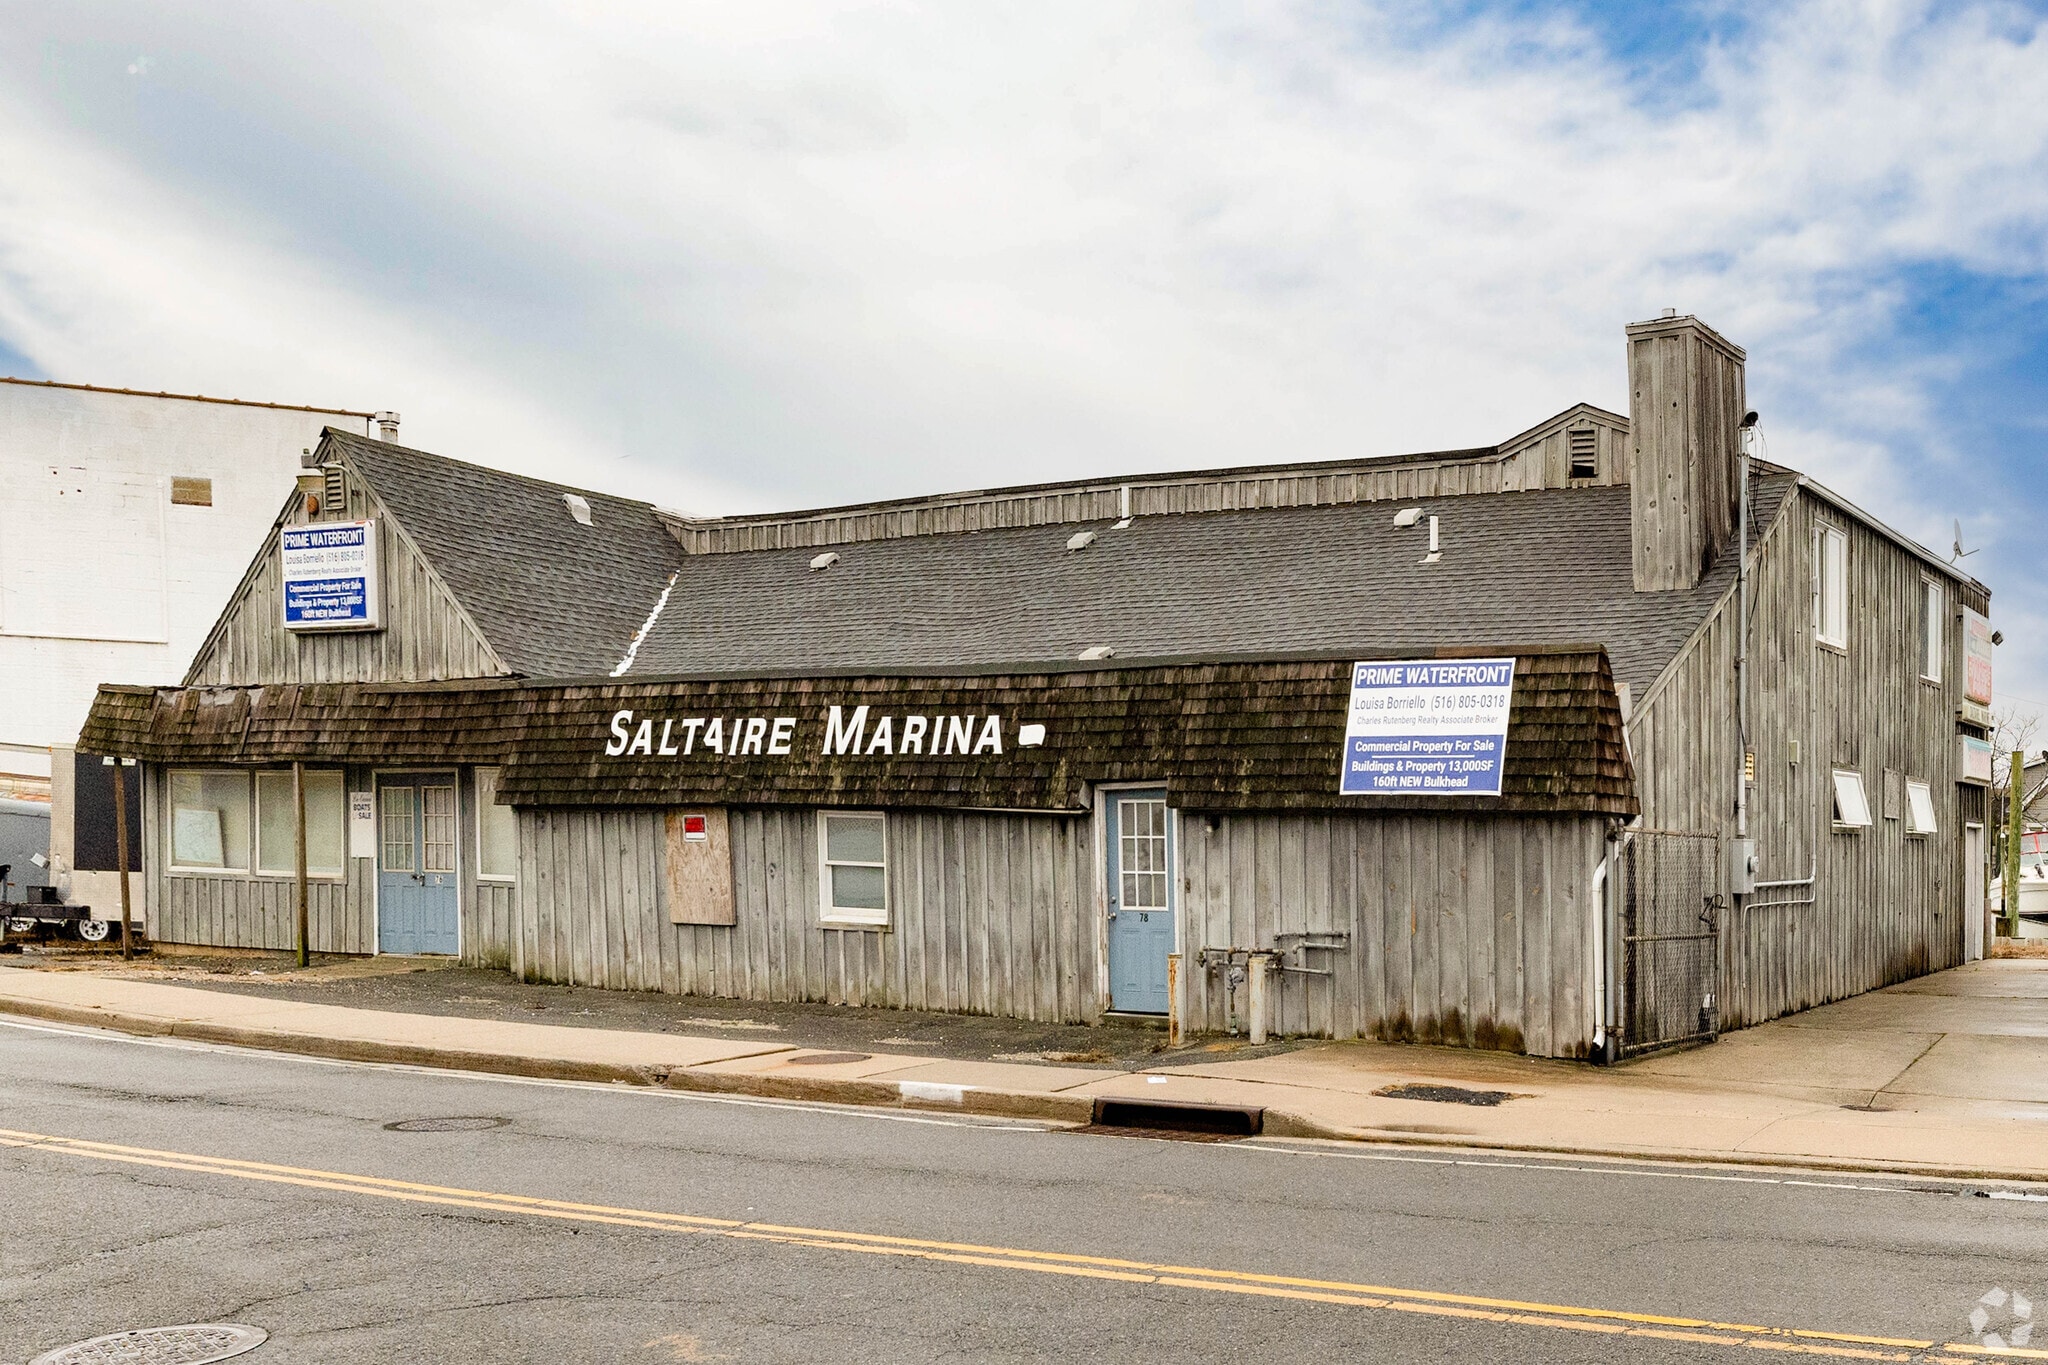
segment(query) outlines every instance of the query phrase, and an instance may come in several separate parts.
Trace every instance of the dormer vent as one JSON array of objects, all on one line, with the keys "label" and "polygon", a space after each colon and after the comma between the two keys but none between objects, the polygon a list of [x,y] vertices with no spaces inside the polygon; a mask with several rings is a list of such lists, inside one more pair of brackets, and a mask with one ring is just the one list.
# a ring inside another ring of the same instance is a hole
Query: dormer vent
[{"label": "dormer vent", "polygon": [[814,571],[824,570],[840,562],[841,556],[837,551],[827,551],[809,559],[809,568]]},{"label": "dormer vent", "polygon": [[1590,479],[1598,477],[1597,429],[1588,427],[1571,430],[1568,434],[1569,477],[1573,479]]},{"label": "dormer vent", "polygon": [[1083,550],[1097,541],[1097,533],[1092,530],[1085,530],[1070,536],[1066,542],[1066,548],[1069,552]]},{"label": "dormer vent", "polygon": [[572,493],[565,493],[560,496],[569,513],[576,522],[584,526],[592,526],[592,511],[588,500],[580,495]]}]

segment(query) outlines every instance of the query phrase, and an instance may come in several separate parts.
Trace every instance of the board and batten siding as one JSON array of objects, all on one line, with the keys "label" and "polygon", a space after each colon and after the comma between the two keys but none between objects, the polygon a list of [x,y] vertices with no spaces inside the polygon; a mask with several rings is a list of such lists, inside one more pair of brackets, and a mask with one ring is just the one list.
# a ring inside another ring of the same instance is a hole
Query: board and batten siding
[{"label": "board and batten siding", "polygon": [[523,979],[769,1001],[802,1001],[999,1015],[1047,1021],[1084,1022],[1101,1014],[1100,928],[1091,826],[1085,817],[928,810],[888,812],[890,927],[885,931],[820,923],[817,813],[808,807],[729,810],[737,923],[731,927],[670,924],[662,869],[665,829],[662,810],[522,808],[512,970]]},{"label": "board and batten siding", "polygon": [[235,590],[223,615],[196,656],[185,679],[186,686],[280,683],[436,681],[501,675],[508,672],[396,521],[354,476],[349,475],[346,511],[320,520],[377,519],[384,601],[383,629],[371,631],[293,632],[282,625],[282,579],[279,528],[306,523],[294,493],[260,554]]},{"label": "board and batten siding", "polygon": [[[1630,463],[1626,420],[1582,404],[1497,448],[1448,453],[1441,457],[1398,458],[1109,481],[1035,489],[997,490],[915,500],[892,506],[831,509],[796,514],[718,519],[663,518],[689,554],[730,553],[1047,524],[1111,520],[1124,515],[1142,516],[1323,505],[1628,483]],[[1570,478],[1569,429],[1594,430],[1599,472],[1588,480]]]},{"label": "board and batten siding", "polygon": [[[145,930],[157,942],[290,952],[297,947],[295,880],[289,876],[171,871],[165,821],[153,813],[167,811],[167,769],[151,765],[146,771],[143,876],[153,883]],[[516,882],[479,879],[476,791],[473,769],[458,770],[460,960],[466,965],[504,968],[511,964]],[[347,856],[342,880],[308,878],[309,948],[319,953],[370,954],[377,952],[376,859]],[[366,768],[345,768],[345,791],[373,791],[373,772]],[[433,771],[428,765],[416,765],[407,771]]]},{"label": "board and batten siding", "polygon": [[[661,810],[521,808],[521,851],[511,969],[522,979],[766,1001],[810,1001],[1085,1023],[1106,1009],[1106,941],[1095,827],[1087,817],[925,810],[887,812],[891,925],[887,931],[820,924],[816,810],[778,807],[729,811],[736,925],[671,925],[662,870],[665,829]],[[1604,854],[1606,822],[1598,818],[1356,814],[1221,816],[1179,813],[1181,928],[1191,1028],[1222,1031],[1233,1017],[1220,980],[1195,964],[1203,947],[1273,950],[1284,933],[1346,933],[1346,951],[1310,953],[1308,964],[1334,974],[1276,973],[1273,1028],[1286,1033],[1451,1042],[1561,1056],[1584,1055],[1593,1036],[1594,872]]]},{"label": "board and batten siding", "polygon": [[[1752,899],[1759,904],[1724,916],[1721,1015],[1724,1029],[1759,1022],[1960,963],[1962,952],[1962,824],[1984,819],[1982,790],[1959,785],[1956,713],[1962,690],[1960,605],[1986,610],[1984,594],[1937,573],[1916,556],[1802,488],[1769,527],[1752,553],[1750,654],[1751,744],[1758,758],[1749,825],[1757,844],[1760,882],[1816,879],[1814,890],[1766,887]],[[1635,709],[1629,725],[1646,826],[1732,835],[1738,748],[1733,666],[1735,606],[1730,594]],[[1814,536],[1824,523],[1847,536],[1849,642],[1846,652],[1816,642]],[[1947,593],[1943,677],[1938,685],[1920,679],[1920,584],[1932,576]],[[1930,785],[1938,826],[1933,836],[1909,836],[1903,808],[1887,809],[1887,771]],[[1833,830],[1832,772],[1839,767],[1861,773],[1875,822],[1856,833]],[[1810,895],[1814,905],[1769,904]]]},{"label": "board and batten siding", "polygon": [[1287,955],[1286,962],[1331,974],[1277,971],[1271,979],[1272,1027],[1278,1033],[1452,1043],[1554,1056],[1585,1056],[1594,1033],[1595,871],[1605,854],[1607,821],[1590,817],[1363,814],[1206,815],[1183,811],[1178,826],[1182,947],[1190,1028],[1216,1032],[1244,1019],[1244,987],[1230,1000],[1223,975],[1199,964],[1202,949],[1274,950],[1293,934],[1346,934],[1345,948]]}]

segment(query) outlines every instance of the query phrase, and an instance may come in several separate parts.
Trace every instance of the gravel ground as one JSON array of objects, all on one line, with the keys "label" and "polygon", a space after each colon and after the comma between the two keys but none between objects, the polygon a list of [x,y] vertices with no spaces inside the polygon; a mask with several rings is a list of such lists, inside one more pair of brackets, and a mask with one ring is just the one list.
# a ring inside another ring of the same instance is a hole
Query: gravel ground
[{"label": "gravel ground", "polygon": [[781,1004],[519,982],[503,971],[456,966],[428,959],[315,957],[311,969],[297,970],[291,954],[194,952],[170,947],[123,964],[116,950],[52,946],[0,957],[0,965],[100,972],[211,990],[396,1012],[711,1036],[758,1036],[810,1048],[891,1052],[946,1058],[1147,1069],[1275,1055],[1308,1045],[1314,1040],[1280,1040],[1255,1048],[1240,1039],[1205,1038],[1187,1047],[1168,1051],[1163,1029],[1112,1021],[1099,1026],[1048,1024],[992,1017],[816,1004]]}]

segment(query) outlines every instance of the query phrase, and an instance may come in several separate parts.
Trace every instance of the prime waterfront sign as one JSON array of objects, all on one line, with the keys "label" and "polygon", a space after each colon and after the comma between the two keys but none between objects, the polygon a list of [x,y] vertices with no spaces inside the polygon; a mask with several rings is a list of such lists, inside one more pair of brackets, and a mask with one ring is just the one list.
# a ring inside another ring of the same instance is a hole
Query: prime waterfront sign
[{"label": "prime waterfront sign", "polygon": [[1500,795],[1515,659],[1358,662],[1353,668],[1340,790],[1344,795]]},{"label": "prime waterfront sign", "polygon": [[283,627],[294,631],[373,630],[381,627],[381,597],[376,523],[374,519],[355,522],[331,522],[282,527],[280,533]]}]

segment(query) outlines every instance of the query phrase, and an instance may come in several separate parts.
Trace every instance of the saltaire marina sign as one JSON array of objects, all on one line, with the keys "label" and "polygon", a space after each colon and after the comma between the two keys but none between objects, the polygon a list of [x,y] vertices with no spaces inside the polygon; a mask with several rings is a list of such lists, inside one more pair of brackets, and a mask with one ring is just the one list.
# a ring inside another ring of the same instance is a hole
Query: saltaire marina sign
[{"label": "saltaire marina sign", "polygon": [[[823,713],[815,752],[825,756],[969,756],[1004,753],[1004,723],[1000,714],[872,715],[869,704],[848,708],[834,704]],[[637,718],[635,710],[621,709],[612,716],[606,756],[688,756],[701,752],[728,756],[784,756],[794,754],[802,721],[796,716]],[[1016,727],[1014,747],[1031,749],[1044,743],[1045,725],[1027,723]]]}]

